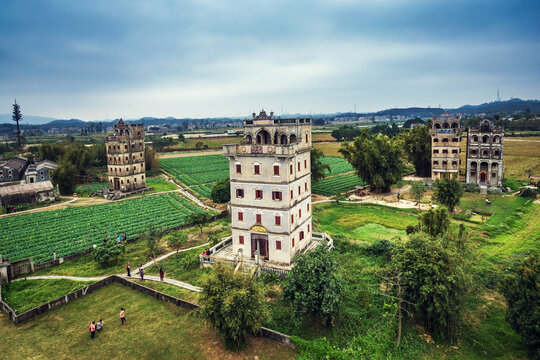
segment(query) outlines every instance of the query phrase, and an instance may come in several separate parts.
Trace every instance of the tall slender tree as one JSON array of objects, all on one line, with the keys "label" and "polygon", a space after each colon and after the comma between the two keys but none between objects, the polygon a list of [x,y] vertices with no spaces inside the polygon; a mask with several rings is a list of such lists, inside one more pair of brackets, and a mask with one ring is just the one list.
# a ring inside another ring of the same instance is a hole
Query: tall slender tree
[{"label": "tall slender tree", "polygon": [[16,103],[16,98],[15,101],[13,105],[13,111],[12,120],[16,122],[17,130],[17,141],[19,149],[22,145],[21,140],[21,134],[19,124],[20,121],[22,121],[22,114],[20,110],[20,105]]}]

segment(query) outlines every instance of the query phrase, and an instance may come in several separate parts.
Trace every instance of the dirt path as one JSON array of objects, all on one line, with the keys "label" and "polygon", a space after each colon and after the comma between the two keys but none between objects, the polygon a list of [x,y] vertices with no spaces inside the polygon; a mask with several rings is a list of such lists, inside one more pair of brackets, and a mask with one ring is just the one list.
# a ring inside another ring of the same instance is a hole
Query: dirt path
[{"label": "dirt path", "polygon": [[163,159],[171,158],[188,157],[194,156],[213,155],[218,155],[222,154],[222,150],[210,150],[208,151],[179,152],[163,153],[158,153],[158,158]]}]

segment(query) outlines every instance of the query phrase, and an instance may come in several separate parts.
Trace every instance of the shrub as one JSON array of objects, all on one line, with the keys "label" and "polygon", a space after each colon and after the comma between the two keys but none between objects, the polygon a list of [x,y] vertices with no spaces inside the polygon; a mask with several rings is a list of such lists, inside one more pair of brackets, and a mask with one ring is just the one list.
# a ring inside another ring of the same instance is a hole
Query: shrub
[{"label": "shrub", "polygon": [[384,239],[382,240],[378,240],[368,247],[368,253],[372,254],[373,255],[386,255],[390,254],[393,250],[395,246],[395,244],[388,240]]},{"label": "shrub", "polygon": [[246,347],[248,334],[254,334],[259,330],[268,314],[265,304],[264,290],[260,283],[249,275],[241,272],[234,273],[231,266],[221,263],[217,263],[213,271],[206,279],[202,286],[200,301],[202,308],[201,314],[217,331],[224,341],[226,348],[233,350],[241,350]]},{"label": "shrub", "polygon": [[285,299],[291,303],[297,321],[303,314],[310,313],[320,317],[329,325],[334,315],[337,313],[343,290],[343,286],[342,279],[337,275],[338,267],[333,252],[328,251],[325,246],[318,246],[317,248],[309,252],[295,256],[294,261],[295,265],[288,274],[285,282],[283,294]]},{"label": "shrub", "polygon": [[537,325],[540,324],[540,259],[536,253],[525,258],[516,268],[512,270],[513,274],[505,280],[502,289],[508,304],[508,309],[506,314],[506,318],[514,330],[521,335],[533,359],[540,359],[540,327]]},{"label": "shrub", "polygon": [[210,199],[216,203],[225,203],[229,202],[231,197],[230,188],[230,182],[228,178],[226,179],[220,180],[213,184]]},{"label": "shrub", "polygon": [[477,184],[472,183],[468,184],[464,184],[463,187],[463,188],[465,192],[474,193],[479,193],[480,191],[480,186]]},{"label": "shrub", "polygon": [[535,189],[528,188],[526,188],[522,190],[519,195],[522,197],[526,197],[535,198],[537,197],[537,191],[533,190]]}]

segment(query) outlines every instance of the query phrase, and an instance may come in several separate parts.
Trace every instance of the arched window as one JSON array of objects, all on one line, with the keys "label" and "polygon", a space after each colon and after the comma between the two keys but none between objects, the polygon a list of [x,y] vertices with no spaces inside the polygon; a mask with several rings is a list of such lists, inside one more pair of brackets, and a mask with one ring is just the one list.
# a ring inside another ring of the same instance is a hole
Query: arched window
[{"label": "arched window", "polygon": [[448,122],[444,122],[442,126],[444,129],[448,129],[450,126]]},{"label": "arched window", "polygon": [[283,144],[287,144],[288,142],[287,135],[283,134],[282,133],[280,143]]},{"label": "arched window", "polygon": [[295,143],[297,140],[297,138],[295,134],[291,134],[290,137],[290,143]]},{"label": "arched window", "polygon": [[459,123],[452,123],[451,126],[451,128],[456,129],[457,129],[459,125],[457,124]]},{"label": "arched window", "polygon": [[247,134],[244,139],[247,144],[251,144],[252,142],[252,136],[249,134]]},{"label": "arched window", "polygon": [[473,135],[472,138],[473,142],[478,142],[478,136],[477,135]]},{"label": "arched window", "polygon": [[433,128],[438,129],[442,128],[440,127],[442,126],[438,123],[435,123],[433,126]]},{"label": "arched window", "polygon": [[485,143],[489,143],[489,137],[488,135],[484,135],[482,138],[482,142]]},{"label": "arched window", "polygon": [[271,144],[271,136],[269,132],[263,129],[264,130],[260,130],[258,134],[256,136],[256,140],[257,144]]}]

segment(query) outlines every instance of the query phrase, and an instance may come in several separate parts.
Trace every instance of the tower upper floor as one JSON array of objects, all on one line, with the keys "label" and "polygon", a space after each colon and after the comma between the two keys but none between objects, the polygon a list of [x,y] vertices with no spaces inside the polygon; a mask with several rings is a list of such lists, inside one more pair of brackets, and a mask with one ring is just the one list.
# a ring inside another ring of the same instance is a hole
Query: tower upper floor
[{"label": "tower upper floor", "polygon": [[461,117],[458,115],[452,115],[446,112],[433,119],[431,128],[429,131],[432,136],[438,135],[455,134],[462,134],[461,121]]},{"label": "tower upper floor", "polygon": [[240,144],[224,145],[223,150],[225,156],[248,155],[267,155],[287,157],[292,156],[299,152],[311,150],[312,145],[311,136],[311,118],[291,118],[287,119],[275,118],[273,112],[268,115],[263,109],[258,115],[253,112],[252,119],[244,120],[244,139]]}]

